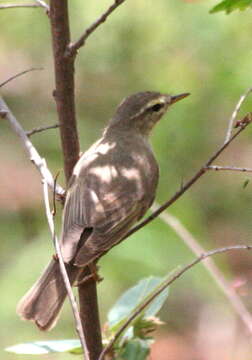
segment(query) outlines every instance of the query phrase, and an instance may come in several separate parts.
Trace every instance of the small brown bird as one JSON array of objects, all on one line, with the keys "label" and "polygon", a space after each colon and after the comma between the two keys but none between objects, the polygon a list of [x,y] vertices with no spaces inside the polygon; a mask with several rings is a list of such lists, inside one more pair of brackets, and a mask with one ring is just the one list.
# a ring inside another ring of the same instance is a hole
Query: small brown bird
[{"label": "small brown bird", "polygon": [[[71,284],[81,277],[84,267],[98,260],[100,256],[119,242],[126,234],[132,225],[140,219],[151,205],[154,199],[158,181],[159,171],[157,163],[148,140],[151,130],[172,104],[190,94],[186,93],[175,96],[148,91],[135,94],[128,97],[119,105],[114,115],[105,129],[101,138],[84,153],[75,165],[68,189],[63,214],[63,225],[60,243],[63,257]],[[18,314],[24,319],[33,321],[42,330],[48,330],[55,324],[59,313],[67,294],[57,259],[52,259],[40,278],[20,301],[17,308]]]}]

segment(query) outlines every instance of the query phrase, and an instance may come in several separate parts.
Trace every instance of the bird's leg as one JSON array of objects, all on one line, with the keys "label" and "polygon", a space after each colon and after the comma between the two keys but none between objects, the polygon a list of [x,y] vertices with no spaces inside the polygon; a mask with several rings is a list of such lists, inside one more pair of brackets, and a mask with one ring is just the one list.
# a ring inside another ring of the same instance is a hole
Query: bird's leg
[{"label": "bird's leg", "polygon": [[98,272],[99,268],[94,262],[91,262],[91,263],[87,265],[90,271],[90,274],[86,275],[84,271],[83,273],[83,277],[80,279],[78,279],[77,284],[76,282],[75,286],[78,286],[92,279],[92,280],[96,280],[94,281],[99,282],[103,280],[103,278],[99,276]]},{"label": "bird's leg", "polygon": [[59,260],[58,254],[56,253],[52,255],[53,260],[56,262],[60,261]]}]

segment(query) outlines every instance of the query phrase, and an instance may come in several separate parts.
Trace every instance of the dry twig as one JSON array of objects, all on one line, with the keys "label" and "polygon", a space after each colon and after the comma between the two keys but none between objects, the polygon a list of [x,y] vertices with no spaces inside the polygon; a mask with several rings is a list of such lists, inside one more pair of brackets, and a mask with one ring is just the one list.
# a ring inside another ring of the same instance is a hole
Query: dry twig
[{"label": "dry twig", "polygon": [[221,166],[215,165],[211,165],[207,167],[206,170],[223,171],[228,171],[245,172],[252,172],[252,168],[246,168],[230,166]]},{"label": "dry twig", "polygon": [[4,81],[5,82],[0,83],[0,88],[7,84],[8,83],[16,78],[21,76],[27,73],[32,71],[43,70],[43,68],[32,68],[28,69],[24,71],[18,73]]},{"label": "dry twig", "polygon": [[122,4],[125,0],[115,0],[114,4],[111,5],[96,21],[87,28],[77,41],[68,45],[67,50],[65,54],[66,57],[71,57],[76,55],[78,50],[80,47],[84,46],[85,43],[87,39],[101,24],[105,22],[107,18],[118,6]]},{"label": "dry twig", "polygon": [[37,133],[39,133],[45,131],[49,129],[54,129],[59,127],[61,125],[57,124],[53,124],[55,125],[44,126],[35,128],[29,131],[26,131],[26,135],[29,137]]},{"label": "dry twig", "polygon": [[232,130],[234,126],[234,123],[240,110],[243,103],[248,96],[252,91],[252,88],[249,88],[240,98],[229,120],[228,128],[227,130],[226,137],[224,143],[227,143],[230,139],[232,134]]},{"label": "dry twig", "polygon": [[0,10],[3,9],[21,8],[35,8],[42,7],[41,4],[37,3],[38,4],[22,4],[14,3],[16,4],[12,3],[14,4],[4,4],[0,5]]},{"label": "dry twig", "polygon": [[33,0],[35,1],[42,7],[46,9],[47,12],[49,12],[49,8],[50,10],[49,6],[45,1],[41,0]]},{"label": "dry twig", "polygon": [[[50,188],[53,189],[54,187],[54,179],[51,173],[45,165],[44,161],[40,156],[38,152],[35,148],[32,143],[27,136],[21,125],[19,123],[2,98],[0,98],[0,116],[8,120],[11,126],[14,131],[19,137],[25,149],[26,150],[31,161],[36,167],[39,171],[43,179],[45,179]],[[56,187],[56,192],[59,198],[63,198],[65,193],[64,189],[58,185]]]}]

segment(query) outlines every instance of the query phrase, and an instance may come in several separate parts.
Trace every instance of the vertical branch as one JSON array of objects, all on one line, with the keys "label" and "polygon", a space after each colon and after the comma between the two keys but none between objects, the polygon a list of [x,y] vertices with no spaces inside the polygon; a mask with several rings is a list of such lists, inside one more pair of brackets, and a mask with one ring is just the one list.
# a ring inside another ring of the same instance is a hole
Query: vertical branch
[{"label": "vertical branch", "polygon": [[[97,294],[97,289],[96,282],[91,276],[87,281],[82,284],[78,286],[79,299],[80,307],[80,315],[83,326],[84,335],[89,353],[89,360],[97,360],[102,352],[102,341],[100,324],[98,303]],[[89,268],[85,268],[85,274],[88,276],[90,272]]]},{"label": "vertical branch", "polygon": [[232,131],[233,129],[234,123],[240,110],[243,103],[251,92],[252,92],[252,88],[250,87],[240,98],[229,120],[228,128],[227,131],[224,143],[228,142],[232,135]]},{"label": "vertical branch", "polygon": [[54,58],[55,78],[55,85],[56,87],[54,93],[59,118],[61,139],[64,159],[64,168],[67,182],[72,174],[72,170],[79,156],[79,142],[77,130],[75,111],[74,86],[74,58],[67,58],[64,56],[67,46],[70,42],[70,33],[68,13],[68,4],[67,0],[50,0],[50,17],[52,37]]},{"label": "vertical branch", "polygon": [[[75,56],[69,57],[65,56],[67,47],[70,43],[70,31],[68,13],[68,4],[67,0],[50,0],[50,17],[53,46],[56,88],[54,92],[59,119],[61,139],[64,159],[64,169],[67,182],[68,182],[75,164],[79,156],[79,144],[75,113],[74,82],[74,64]],[[85,338],[89,353],[90,360],[97,360],[102,348],[101,334],[99,317],[96,285],[96,281],[90,278],[89,282],[80,284],[78,288],[79,292],[80,306],[80,315]],[[90,275],[89,268],[84,271]]]}]

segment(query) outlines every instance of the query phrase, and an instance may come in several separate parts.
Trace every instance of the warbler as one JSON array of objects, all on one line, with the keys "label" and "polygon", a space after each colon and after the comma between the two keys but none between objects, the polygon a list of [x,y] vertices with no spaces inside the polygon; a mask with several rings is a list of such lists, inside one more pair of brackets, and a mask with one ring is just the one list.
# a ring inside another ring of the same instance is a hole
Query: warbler
[{"label": "warbler", "polygon": [[[149,142],[149,136],[153,127],[167,111],[171,105],[189,95],[189,92],[174,96],[157,92],[148,91],[137,93],[125,98],[117,108],[114,115],[105,129],[101,138],[95,143],[80,157],[75,166],[68,187],[63,213],[62,232],[60,240],[60,246],[71,285],[80,278],[86,266],[95,262],[106,252],[114,246],[123,238],[134,223],[141,219],[151,205],[155,196],[159,175],[159,168]],[[56,323],[59,313],[67,294],[59,266],[58,260],[54,257],[38,280],[20,301],[17,308],[17,313],[24,319],[33,321],[42,330],[48,330]]]}]

